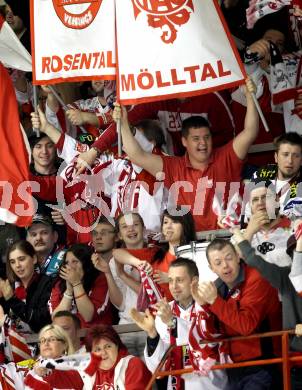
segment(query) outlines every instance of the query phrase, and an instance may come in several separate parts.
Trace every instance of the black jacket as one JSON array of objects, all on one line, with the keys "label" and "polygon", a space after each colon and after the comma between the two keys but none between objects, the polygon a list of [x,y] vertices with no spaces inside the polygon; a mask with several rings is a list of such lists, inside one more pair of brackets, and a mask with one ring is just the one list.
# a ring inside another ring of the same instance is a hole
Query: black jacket
[{"label": "black jacket", "polygon": [[52,278],[43,274],[38,274],[28,287],[27,292],[26,302],[24,302],[15,296],[6,301],[3,299],[0,300],[6,314],[9,314],[10,310],[12,311],[14,315],[29,325],[33,332],[38,333],[42,327],[51,323],[51,318],[48,307],[48,302],[51,293],[53,282]]}]

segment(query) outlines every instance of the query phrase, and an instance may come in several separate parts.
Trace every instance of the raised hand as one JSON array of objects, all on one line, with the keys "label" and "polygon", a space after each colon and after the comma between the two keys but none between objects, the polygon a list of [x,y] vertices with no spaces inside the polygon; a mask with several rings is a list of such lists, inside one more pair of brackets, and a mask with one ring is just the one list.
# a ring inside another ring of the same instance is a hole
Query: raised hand
[{"label": "raised hand", "polygon": [[76,126],[80,126],[86,123],[85,118],[85,113],[80,110],[76,109],[70,109],[66,111],[66,115],[68,119],[72,124]]},{"label": "raised hand", "polygon": [[47,133],[47,127],[50,126],[50,123],[48,122],[44,113],[40,108],[38,105],[37,110],[37,112],[33,112],[31,113],[31,117],[32,127],[38,129],[42,132]]},{"label": "raised hand", "polygon": [[216,287],[214,283],[212,282],[204,282],[199,285],[199,293],[202,300],[209,304],[213,304],[215,301],[218,295],[218,292]]},{"label": "raised hand", "polygon": [[13,290],[8,279],[5,280],[1,279],[0,280],[0,290],[5,300],[7,300],[11,298],[14,294]]},{"label": "raised hand", "polygon": [[68,282],[73,286],[81,282],[83,277],[83,272],[84,271],[80,272],[77,270],[66,265],[61,268],[59,273],[60,277]]},{"label": "raised hand", "polygon": [[133,307],[130,311],[130,315],[134,322],[143,330],[147,333],[149,337],[154,338],[157,336],[157,330],[156,332],[155,322],[154,318],[148,309],[143,313],[134,308]]},{"label": "raised hand", "polygon": [[110,268],[108,263],[98,254],[97,253],[93,253],[91,257],[92,262],[95,268],[100,271],[104,273],[108,273],[110,272]]},{"label": "raised hand", "polygon": [[153,280],[159,284],[169,283],[167,282],[169,282],[168,274],[159,270],[156,270],[153,274]]},{"label": "raised hand", "polygon": [[171,323],[173,318],[173,315],[171,307],[167,301],[166,298],[164,298],[154,305],[157,310],[157,316],[159,316],[161,318],[162,322],[166,324],[168,326],[170,326]]},{"label": "raised hand", "polygon": [[202,294],[200,293],[199,288],[199,281],[197,280],[193,280],[191,284],[191,293],[194,300],[197,303],[201,306],[206,304],[206,302]]}]

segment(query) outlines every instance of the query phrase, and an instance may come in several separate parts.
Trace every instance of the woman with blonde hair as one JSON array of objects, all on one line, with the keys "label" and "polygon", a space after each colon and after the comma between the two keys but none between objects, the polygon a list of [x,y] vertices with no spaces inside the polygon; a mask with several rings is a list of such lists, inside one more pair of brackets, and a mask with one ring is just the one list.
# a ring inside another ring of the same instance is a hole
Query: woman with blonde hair
[{"label": "woman with blonde hair", "polygon": [[68,335],[64,329],[57,325],[51,325],[53,324],[43,327],[39,334],[40,356],[32,370],[29,371],[25,377],[24,382],[26,389],[35,389],[39,390],[43,389],[68,389],[81,390],[83,387],[83,383],[81,378],[77,371],[73,370],[62,371],[54,369],[50,369],[43,367],[39,364],[44,359],[57,359],[65,355],[69,355],[74,353],[74,349],[71,341]]}]

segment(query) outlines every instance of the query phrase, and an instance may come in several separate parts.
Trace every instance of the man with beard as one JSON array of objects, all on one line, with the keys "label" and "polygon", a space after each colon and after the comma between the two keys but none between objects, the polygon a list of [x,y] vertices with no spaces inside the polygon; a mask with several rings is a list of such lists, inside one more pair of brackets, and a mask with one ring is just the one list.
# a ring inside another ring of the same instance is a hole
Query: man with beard
[{"label": "man with beard", "polygon": [[265,180],[270,180],[274,184],[276,193],[279,199],[280,205],[280,213],[290,217],[291,216],[302,216],[301,202],[302,198],[301,191],[301,174],[302,152],[302,138],[297,132],[283,133],[275,142],[275,164],[270,164],[264,167],[259,168],[254,174],[254,178]]}]

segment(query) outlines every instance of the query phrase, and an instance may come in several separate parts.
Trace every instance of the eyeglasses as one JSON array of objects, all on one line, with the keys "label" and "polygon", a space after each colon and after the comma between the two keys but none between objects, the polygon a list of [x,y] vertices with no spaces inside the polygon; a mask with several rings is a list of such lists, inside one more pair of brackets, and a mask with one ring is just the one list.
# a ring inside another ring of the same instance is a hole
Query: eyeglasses
[{"label": "eyeglasses", "polygon": [[39,342],[39,344],[43,345],[47,343],[51,343],[52,344],[56,342],[57,341],[65,342],[63,341],[65,340],[56,337],[54,336],[50,336],[52,337],[45,338],[41,338]]},{"label": "eyeglasses", "polygon": [[115,234],[115,231],[103,230],[99,231],[93,231],[93,236],[103,236],[105,237],[110,235],[111,234]]}]

